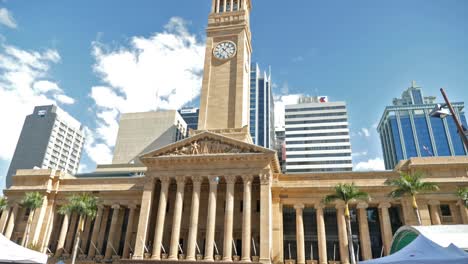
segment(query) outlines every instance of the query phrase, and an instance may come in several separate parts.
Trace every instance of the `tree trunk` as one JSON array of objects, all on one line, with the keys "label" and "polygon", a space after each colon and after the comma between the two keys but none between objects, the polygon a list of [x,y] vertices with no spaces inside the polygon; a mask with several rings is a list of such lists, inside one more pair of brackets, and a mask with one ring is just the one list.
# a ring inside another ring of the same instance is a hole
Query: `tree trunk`
[{"label": "tree trunk", "polygon": [[78,228],[76,232],[76,239],[73,251],[72,258],[72,264],[75,264],[75,262],[79,246],[80,242],[80,238],[81,234],[83,231],[84,227],[85,217],[81,215],[80,214],[78,224]]},{"label": "tree trunk", "polygon": [[420,215],[420,214],[417,203],[416,198],[416,196],[414,195],[412,195],[412,206],[414,211],[417,218],[418,225],[422,225],[422,221]]},{"label": "tree trunk", "polygon": [[28,247],[29,238],[31,225],[32,225],[32,222],[34,215],[35,210],[33,209],[28,209],[30,210],[30,214],[29,214],[26,228],[25,233],[25,235],[22,242],[22,246],[24,247]]},{"label": "tree trunk", "polygon": [[349,251],[351,264],[356,264],[356,260],[354,251],[354,247],[352,237],[352,232],[351,228],[350,215],[349,208],[348,204],[346,204],[345,211],[346,229],[347,229],[348,245]]}]

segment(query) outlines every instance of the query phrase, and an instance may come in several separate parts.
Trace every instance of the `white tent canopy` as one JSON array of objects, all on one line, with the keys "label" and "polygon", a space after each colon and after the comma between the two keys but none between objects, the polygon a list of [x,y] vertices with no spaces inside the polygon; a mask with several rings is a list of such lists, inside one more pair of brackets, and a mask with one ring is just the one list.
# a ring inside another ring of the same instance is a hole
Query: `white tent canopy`
[{"label": "white tent canopy", "polygon": [[2,235],[0,233],[0,263],[39,263],[44,264],[47,262],[48,256],[45,254],[25,248],[11,241]]},{"label": "white tent canopy", "polygon": [[451,243],[448,247],[443,247],[430,240],[423,235],[420,235],[408,245],[397,252],[386,257],[365,261],[359,263],[366,264],[402,264],[406,263],[423,264],[437,264],[441,263],[452,264],[464,264],[468,263],[468,254]]},{"label": "white tent canopy", "polygon": [[430,226],[404,226],[399,228],[395,234],[392,243],[392,249],[395,245],[401,241],[398,240],[404,239],[404,236],[413,234],[418,236],[422,235],[433,242],[443,247],[447,247],[451,244],[453,244],[459,248],[466,250],[468,250],[468,225],[434,225]]}]

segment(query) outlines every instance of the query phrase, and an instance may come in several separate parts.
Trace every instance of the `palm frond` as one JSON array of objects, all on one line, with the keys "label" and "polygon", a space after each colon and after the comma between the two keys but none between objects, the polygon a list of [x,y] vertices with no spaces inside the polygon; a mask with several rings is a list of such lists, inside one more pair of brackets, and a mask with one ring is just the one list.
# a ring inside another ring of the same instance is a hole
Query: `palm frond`
[{"label": "palm frond", "polygon": [[435,183],[431,182],[421,182],[420,186],[419,187],[421,191],[437,191],[439,190],[439,186]]},{"label": "palm frond", "polygon": [[8,203],[6,198],[2,196],[1,198],[0,196],[0,212],[6,210],[8,207]]},{"label": "palm frond", "polygon": [[76,214],[93,218],[96,216],[97,210],[97,198],[87,193],[83,193],[81,194],[73,195],[68,198],[68,203],[62,206],[59,210],[59,214],[69,214],[76,213]]},{"label": "palm frond", "polygon": [[406,194],[408,193],[401,189],[396,189],[392,191],[388,194],[389,197],[394,198],[400,198]]},{"label": "palm frond", "polygon": [[466,208],[468,208],[468,187],[461,187],[457,190],[456,194],[463,202]]},{"label": "palm frond", "polygon": [[38,192],[27,192],[24,197],[21,203],[23,207],[28,208],[32,210],[36,209],[42,206],[43,202],[43,198],[44,199],[42,194]]},{"label": "palm frond", "polygon": [[324,203],[329,203],[336,200],[340,200],[346,203],[347,203],[353,200],[369,200],[370,198],[369,194],[365,192],[359,190],[354,183],[350,184],[340,184],[342,183],[335,185],[335,193],[328,195],[323,199]]},{"label": "palm frond", "polygon": [[334,201],[342,199],[341,198],[341,197],[335,194],[331,194],[326,196],[323,198],[323,203],[330,203]]}]

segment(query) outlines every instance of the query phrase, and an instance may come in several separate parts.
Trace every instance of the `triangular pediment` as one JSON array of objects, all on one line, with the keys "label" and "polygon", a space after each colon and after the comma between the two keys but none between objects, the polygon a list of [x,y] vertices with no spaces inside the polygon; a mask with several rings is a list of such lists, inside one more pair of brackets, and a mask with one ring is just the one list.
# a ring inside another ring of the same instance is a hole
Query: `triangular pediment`
[{"label": "triangular pediment", "polygon": [[206,131],[196,135],[161,148],[147,153],[140,156],[141,159],[171,156],[186,156],[209,155],[218,155],[241,154],[274,154],[275,152],[269,149],[240,141],[218,134]]}]

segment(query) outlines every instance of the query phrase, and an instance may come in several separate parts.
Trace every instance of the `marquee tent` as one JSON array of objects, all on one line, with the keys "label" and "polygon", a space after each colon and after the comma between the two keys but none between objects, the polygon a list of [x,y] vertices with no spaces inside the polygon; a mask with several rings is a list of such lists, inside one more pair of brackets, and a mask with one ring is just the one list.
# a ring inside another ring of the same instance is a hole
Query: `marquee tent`
[{"label": "marquee tent", "polygon": [[25,248],[11,241],[2,235],[0,233],[0,263],[17,263],[32,264],[39,263],[44,264],[47,262],[48,256],[45,254]]},{"label": "marquee tent", "polygon": [[437,264],[441,263],[448,264],[468,264],[468,254],[451,243],[448,247],[443,247],[435,243],[422,235],[419,235],[408,245],[396,252],[388,256],[381,258],[360,262],[362,264],[405,264],[409,263],[416,264]]}]

